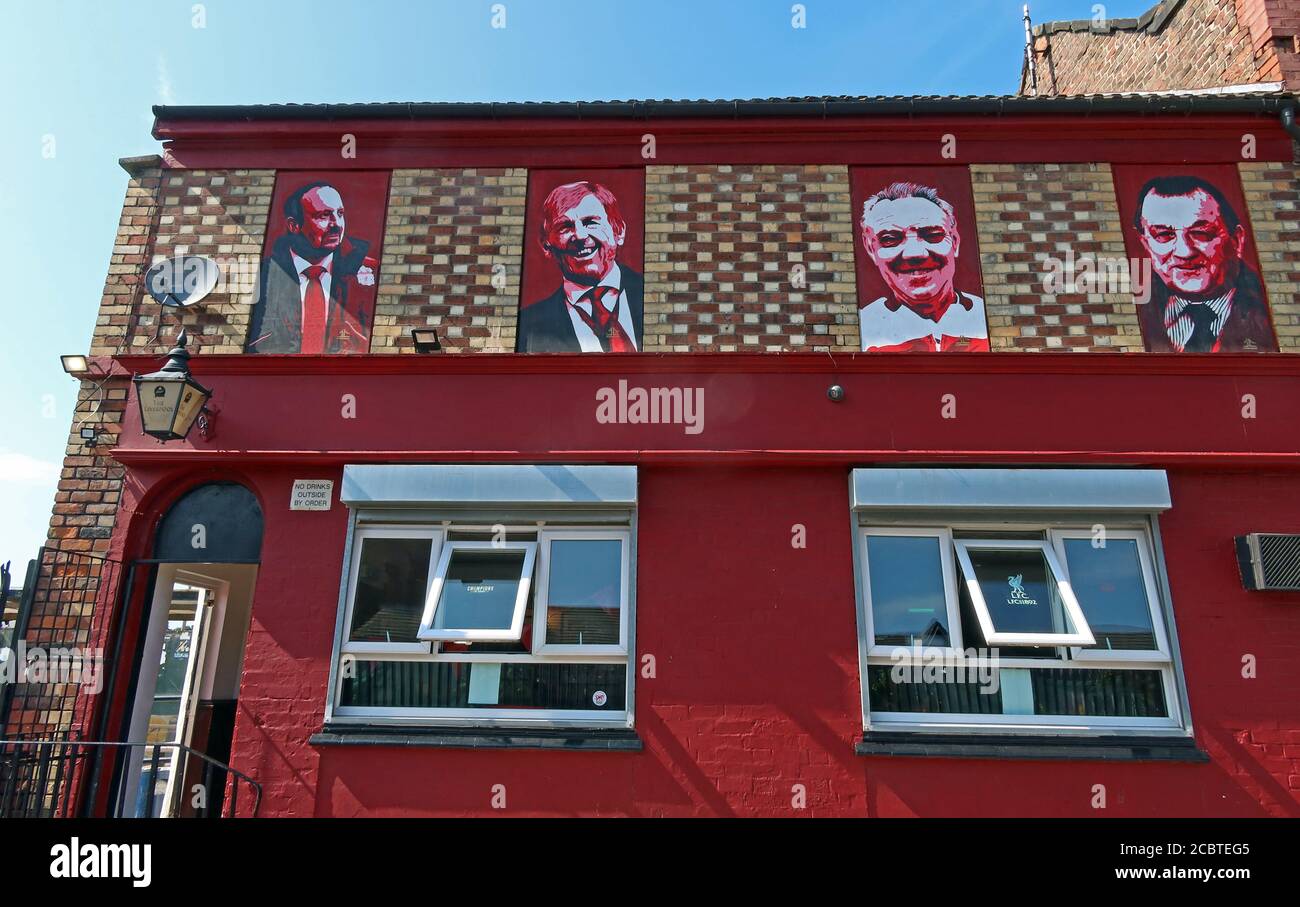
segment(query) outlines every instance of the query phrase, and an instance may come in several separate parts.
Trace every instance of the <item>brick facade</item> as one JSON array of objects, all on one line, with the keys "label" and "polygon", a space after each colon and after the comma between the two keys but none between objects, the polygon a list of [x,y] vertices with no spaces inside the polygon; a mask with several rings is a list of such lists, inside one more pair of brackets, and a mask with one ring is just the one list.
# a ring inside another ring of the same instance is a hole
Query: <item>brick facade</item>
[{"label": "brick facade", "polygon": [[[275,176],[272,170],[197,171],[168,171],[161,184],[155,255],[166,257],[179,254],[205,255],[220,262],[225,280],[193,310],[184,312],[181,319],[190,336],[190,350],[205,355],[243,353],[252,305],[256,298],[257,275]],[[160,308],[150,300],[145,303],[130,341],[135,352],[150,350]],[[171,337],[169,318],[163,327],[163,336]]]},{"label": "brick facade", "polygon": [[991,346],[993,350],[1144,350],[1132,297],[1126,293],[1051,293],[1045,283],[1053,258],[1061,263],[1087,255],[1100,259],[1127,260],[1109,164],[977,165],[971,168],[981,252]]},{"label": "brick facade", "polygon": [[523,250],[527,171],[520,169],[480,169],[476,170],[397,170],[392,177],[371,353],[414,352],[410,328],[428,326],[437,328],[445,352],[513,352]]},{"label": "brick facade", "polygon": [[[1037,76],[1037,92],[1032,92],[1027,66],[1022,73],[1020,93],[1044,95],[1211,89],[1226,86],[1283,81],[1290,90],[1300,86],[1300,60],[1295,52],[1295,36],[1300,28],[1300,0],[1163,0],[1137,19],[1057,21],[1039,24],[1034,30],[1034,54]],[[1092,4],[1080,3],[1080,12],[1087,14]]]},{"label": "brick facade", "polygon": [[1300,183],[1294,165],[1274,163],[1244,163],[1239,166],[1253,230],[1280,350],[1292,352],[1300,351],[1300,299],[1295,291],[1300,277]]},{"label": "brick facade", "polygon": [[841,350],[858,348],[853,248],[854,236],[847,167],[841,166],[714,166],[649,167],[647,171],[645,342],[646,351]]},{"label": "brick facade", "polygon": [[[849,170],[844,165],[648,166],[646,176],[645,351],[852,350],[859,348]],[[371,353],[412,353],[411,328],[436,327],[446,352],[513,352],[523,250],[527,170],[397,170],[392,177]],[[1128,294],[1050,294],[1042,283],[1052,261],[1088,255],[1114,259],[1127,258],[1109,164],[975,164],[971,171],[992,349],[997,350],[1143,350],[1136,317]],[[175,316],[169,314],[156,341],[160,308],[145,294],[140,278],[151,261],[184,250],[233,263],[243,270],[196,309],[179,314],[195,352],[242,353],[274,180],[274,171],[166,171],[147,167],[130,182],[91,351],[95,355],[166,350],[176,334]],[[1300,350],[1300,308],[1293,289],[1300,249],[1295,168],[1279,163],[1245,163],[1240,168],[1282,349]]]}]

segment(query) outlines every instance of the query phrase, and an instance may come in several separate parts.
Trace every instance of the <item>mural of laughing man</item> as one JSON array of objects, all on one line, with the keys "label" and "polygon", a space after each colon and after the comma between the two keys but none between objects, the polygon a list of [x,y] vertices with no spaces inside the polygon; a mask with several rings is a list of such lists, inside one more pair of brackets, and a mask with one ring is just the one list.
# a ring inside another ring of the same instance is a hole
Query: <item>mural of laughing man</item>
[{"label": "mural of laughing man", "polygon": [[933,188],[910,182],[895,182],[865,200],[861,222],[861,243],[888,288],[888,294],[865,305],[859,312],[862,349],[866,351],[989,351],[989,344],[983,298],[953,286],[961,241],[954,207]]},{"label": "mural of laughing man", "polygon": [[520,309],[516,352],[638,352],[643,334],[643,276],[616,260],[626,238],[627,226],[614,193],[601,184],[585,180],[558,186],[548,194],[542,206],[538,238],[546,257],[557,265],[562,284],[549,296]]}]

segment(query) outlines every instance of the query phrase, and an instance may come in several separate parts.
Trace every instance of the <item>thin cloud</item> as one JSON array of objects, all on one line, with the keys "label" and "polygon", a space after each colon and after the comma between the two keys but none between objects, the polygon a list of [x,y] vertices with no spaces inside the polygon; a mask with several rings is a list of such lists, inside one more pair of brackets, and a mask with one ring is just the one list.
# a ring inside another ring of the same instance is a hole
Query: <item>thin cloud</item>
[{"label": "thin cloud", "polygon": [[159,53],[157,60],[157,84],[156,89],[160,102],[165,105],[172,105],[176,103],[171,79],[165,57]]},{"label": "thin cloud", "polygon": [[57,482],[60,476],[61,464],[48,462],[23,454],[0,448],[0,483],[26,485],[44,485]]}]

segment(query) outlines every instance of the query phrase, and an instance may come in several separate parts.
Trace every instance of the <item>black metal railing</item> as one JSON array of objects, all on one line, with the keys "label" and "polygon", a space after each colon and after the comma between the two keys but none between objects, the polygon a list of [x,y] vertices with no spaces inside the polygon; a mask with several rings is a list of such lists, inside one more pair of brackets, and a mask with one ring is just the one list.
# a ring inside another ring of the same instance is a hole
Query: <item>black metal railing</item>
[{"label": "black metal railing", "polygon": [[[228,818],[238,816],[241,799],[245,804],[247,818],[257,816],[262,794],[261,785],[246,774],[181,743],[134,743],[53,739],[0,739],[0,818],[62,818],[78,816]],[[160,802],[159,785],[165,787],[171,772],[178,774],[175,784],[185,786],[166,802]],[[194,803],[193,785],[202,783],[201,803]]]}]

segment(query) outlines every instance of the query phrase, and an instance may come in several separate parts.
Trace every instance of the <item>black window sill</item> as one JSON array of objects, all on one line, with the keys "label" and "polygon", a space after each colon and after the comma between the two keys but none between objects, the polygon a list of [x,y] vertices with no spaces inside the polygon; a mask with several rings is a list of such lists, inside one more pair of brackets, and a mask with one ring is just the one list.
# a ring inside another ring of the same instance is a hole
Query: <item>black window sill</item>
[{"label": "black window sill", "polygon": [[855,754],[863,756],[897,756],[978,759],[1116,761],[1164,761],[1198,763],[1210,762],[1210,756],[1198,748],[1193,738],[1144,736],[1113,736],[1097,737],[919,733],[900,731],[867,731],[855,746]]},{"label": "black window sill", "polygon": [[642,741],[634,730],[617,728],[529,729],[506,728],[400,727],[329,724],[310,738],[309,743],[316,746],[355,745],[431,747],[475,749],[528,749],[594,751],[639,752],[643,749]]}]

